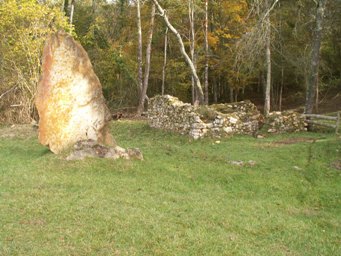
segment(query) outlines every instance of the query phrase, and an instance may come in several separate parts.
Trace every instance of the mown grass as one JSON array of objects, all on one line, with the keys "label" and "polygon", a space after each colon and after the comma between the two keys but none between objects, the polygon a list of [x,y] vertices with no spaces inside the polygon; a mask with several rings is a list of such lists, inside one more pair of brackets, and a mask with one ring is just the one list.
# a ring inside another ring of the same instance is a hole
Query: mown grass
[{"label": "mown grass", "polygon": [[[144,155],[145,161],[90,159],[69,163],[37,143],[37,138],[28,136],[0,139],[0,255],[341,255],[341,205],[341,171],[332,168],[332,162],[341,158],[341,141],[332,134],[303,133],[290,135],[278,135],[259,140],[246,136],[237,136],[227,139],[221,139],[219,144],[213,139],[193,141],[186,137],[151,129],[142,121],[121,121],[113,123],[113,134],[122,147],[139,147]],[[256,165],[234,166],[231,161],[249,161],[254,160]]]}]

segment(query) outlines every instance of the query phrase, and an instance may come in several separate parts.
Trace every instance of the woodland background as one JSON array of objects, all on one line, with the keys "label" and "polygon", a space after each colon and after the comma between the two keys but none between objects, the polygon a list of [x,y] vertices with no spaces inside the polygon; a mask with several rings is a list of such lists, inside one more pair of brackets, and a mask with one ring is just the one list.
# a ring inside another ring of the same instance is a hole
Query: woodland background
[{"label": "woodland background", "polygon": [[[248,99],[263,107],[268,68],[266,56],[266,46],[271,50],[271,87],[270,96],[271,110],[280,110],[304,105],[312,61],[311,55],[316,29],[317,9],[319,4],[325,3],[319,65],[316,103],[337,99],[341,90],[341,1],[285,0],[159,0],[160,5],[165,9],[171,23],[181,35],[187,52],[196,63],[196,69],[203,86],[207,83],[205,103],[228,102]],[[179,45],[175,36],[169,31],[166,38],[166,25],[156,10],[154,29],[151,30],[151,17],[153,1],[106,0],[39,0],[0,0],[0,123],[26,123],[38,118],[34,107],[34,98],[40,72],[42,47],[46,38],[51,32],[62,29],[72,34],[86,49],[103,87],[104,94],[112,111],[136,111],[141,94],[139,68],[146,66],[148,39],[152,31],[150,70],[147,93],[148,97],[163,93],[173,95],[186,102],[194,102],[196,98],[191,79],[191,72],[179,50]],[[139,58],[139,52],[137,2],[140,6],[143,56]],[[313,112],[319,112],[318,103]],[[168,56],[165,62],[165,49]]]}]

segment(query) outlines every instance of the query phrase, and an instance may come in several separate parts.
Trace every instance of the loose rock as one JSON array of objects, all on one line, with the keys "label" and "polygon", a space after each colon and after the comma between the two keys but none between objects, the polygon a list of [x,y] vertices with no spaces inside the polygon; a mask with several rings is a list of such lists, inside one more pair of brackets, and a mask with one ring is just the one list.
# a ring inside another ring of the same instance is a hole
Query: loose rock
[{"label": "loose rock", "polygon": [[118,146],[114,147],[108,147],[97,143],[96,141],[89,139],[90,140],[85,140],[77,142],[74,146],[74,150],[67,156],[66,160],[82,160],[86,158],[103,158],[116,159],[120,158],[129,159],[134,159],[143,160],[143,156],[141,152],[138,148],[129,149],[125,149]]}]

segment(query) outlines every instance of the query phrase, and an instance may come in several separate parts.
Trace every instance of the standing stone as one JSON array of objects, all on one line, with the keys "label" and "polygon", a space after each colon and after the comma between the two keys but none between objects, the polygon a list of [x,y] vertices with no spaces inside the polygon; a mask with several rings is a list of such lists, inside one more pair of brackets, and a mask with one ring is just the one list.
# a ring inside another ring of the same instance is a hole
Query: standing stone
[{"label": "standing stone", "polygon": [[110,112],[106,105],[99,79],[94,72],[88,56],[84,48],[70,36],[63,32],[59,32],[55,34],[52,34],[45,44],[42,63],[42,74],[38,86],[37,96],[35,101],[39,116],[39,140],[41,144],[48,146],[52,152],[59,153],[75,144],[76,142],[84,140],[92,140],[102,144],[113,145],[115,144],[108,127],[108,122],[111,118]]}]

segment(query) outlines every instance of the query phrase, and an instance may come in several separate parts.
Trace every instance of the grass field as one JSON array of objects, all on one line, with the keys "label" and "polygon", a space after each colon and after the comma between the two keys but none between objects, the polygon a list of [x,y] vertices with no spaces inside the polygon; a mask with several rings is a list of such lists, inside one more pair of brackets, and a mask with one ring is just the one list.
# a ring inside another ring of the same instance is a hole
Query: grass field
[{"label": "grass field", "polygon": [[[0,183],[0,255],[174,255],[341,255],[341,172],[335,164],[341,157],[341,140],[332,134],[308,133],[270,136],[264,139],[242,136],[219,140],[207,139],[192,141],[187,137],[154,130],[141,121],[120,121],[113,123],[113,134],[121,147],[139,147],[144,155],[144,161],[89,159],[82,161],[68,162],[53,154],[39,144],[34,134],[21,131],[16,134],[9,133],[7,128],[0,129]],[[244,166],[235,165],[233,161],[243,161]]]}]

